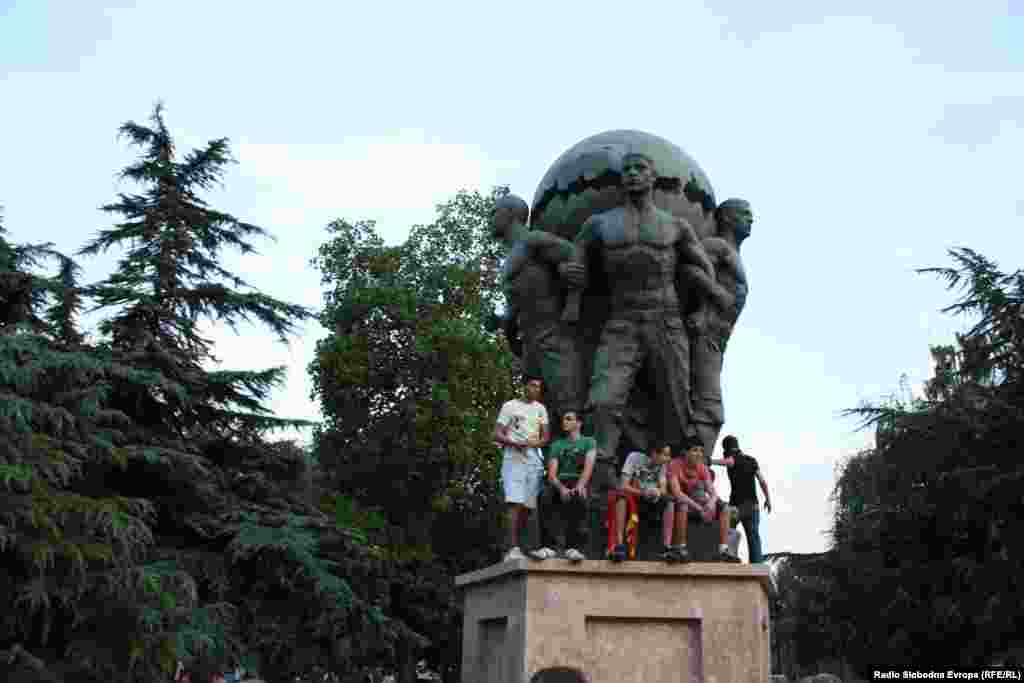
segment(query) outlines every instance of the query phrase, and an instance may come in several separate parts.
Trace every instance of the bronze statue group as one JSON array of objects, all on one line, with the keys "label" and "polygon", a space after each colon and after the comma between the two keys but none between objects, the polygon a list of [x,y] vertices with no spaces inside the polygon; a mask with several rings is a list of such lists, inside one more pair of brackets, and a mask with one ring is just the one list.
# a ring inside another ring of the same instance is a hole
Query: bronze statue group
[{"label": "bronze statue group", "polygon": [[[502,277],[508,303],[505,332],[513,351],[520,355],[526,376],[523,397],[503,404],[493,436],[503,452],[502,479],[507,509],[507,559],[524,558],[519,538],[540,501],[544,526],[557,550],[542,546],[529,551],[531,557],[540,561],[560,555],[571,561],[585,560],[591,506],[605,515],[608,529],[607,558],[618,562],[636,556],[638,519],[660,518],[664,561],[687,561],[687,529],[691,522],[719,525],[719,561],[739,562],[727,543],[731,514],[736,513],[746,533],[751,562],[761,561],[758,503],[753,481],[759,480],[770,511],[768,489],[755,460],[741,451],[735,436],[723,439],[723,458],[709,458],[724,422],[720,376],[726,344],[747,297],[747,280],[738,247],[749,234],[753,216],[745,200],[729,199],[714,209],[715,234],[701,240],[687,221],[654,205],[655,161],[635,150],[621,157],[621,205],[589,216],[572,243],[548,231],[527,228],[528,206],[513,194],[498,200],[493,221],[494,236],[509,247]],[[712,465],[726,466],[733,487],[728,507],[715,491]],[[619,466],[619,447],[624,435],[635,448]],[[554,429],[549,420],[549,406],[558,422]],[[584,416],[592,429],[583,435]]]}]

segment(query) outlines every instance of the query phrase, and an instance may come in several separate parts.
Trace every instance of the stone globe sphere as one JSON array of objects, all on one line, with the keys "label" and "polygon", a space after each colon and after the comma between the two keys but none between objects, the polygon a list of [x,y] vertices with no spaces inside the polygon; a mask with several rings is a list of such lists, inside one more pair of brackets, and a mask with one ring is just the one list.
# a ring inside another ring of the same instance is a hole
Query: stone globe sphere
[{"label": "stone globe sphere", "polygon": [[628,152],[641,153],[653,160],[657,172],[654,197],[657,206],[690,222],[700,238],[714,234],[713,213],[716,203],[712,185],[698,163],[678,146],[656,135],[634,130],[611,130],[591,136],[574,145],[558,157],[543,177],[534,195],[531,210],[530,228],[546,230],[572,241],[582,225],[592,215],[621,205],[624,199],[620,187],[622,159]]}]

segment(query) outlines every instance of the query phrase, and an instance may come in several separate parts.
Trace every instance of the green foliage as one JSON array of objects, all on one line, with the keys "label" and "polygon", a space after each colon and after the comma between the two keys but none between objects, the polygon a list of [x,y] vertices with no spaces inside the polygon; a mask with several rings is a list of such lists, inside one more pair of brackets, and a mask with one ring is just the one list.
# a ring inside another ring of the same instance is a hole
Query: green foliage
[{"label": "green foliage", "polygon": [[489,236],[488,222],[494,198],[461,192],[454,200],[440,206],[435,223],[414,227],[407,242],[395,247],[385,246],[371,223],[336,222],[327,227],[333,239],[322,247],[316,263],[328,288],[322,322],[333,333],[319,343],[316,362],[311,366],[315,396],[320,399],[329,422],[319,439],[331,441],[331,448],[318,448],[323,463],[353,448],[370,451],[345,468],[366,470],[373,453],[386,450],[393,465],[405,467],[406,461],[420,463],[423,479],[412,494],[395,481],[367,499],[371,505],[400,496],[410,506],[410,494],[421,499],[418,511],[408,506],[405,520],[391,519],[409,529],[421,528],[433,518],[434,506],[444,506],[496,476],[490,432],[494,409],[512,393],[513,359],[502,341],[484,325],[501,296],[497,280],[498,245]]},{"label": "green foliage", "polygon": [[772,556],[774,589],[771,597],[773,671],[794,680],[806,675],[817,673],[821,662],[840,658],[844,651],[844,642],[837,637],[840,633],[830,612],[833,586],[828,568],[826,554],[785,554]]},{"label": "green foliage", "polygon": [[369,533],[378,532],[386,528],[387,520],[377,509],[364,509],[351,497],[344,495],[337,495],[335,499],[334,518],[339,528],[347,530],[358,542],[364,545],[369,543]]},{"label": "green foliage", "polygon": [[[126,247],[114,273],[97,285],[78,287],[78,265],[44,245],[11,245],[0,226],[0,653],[0,680],[31,670],[32,680],[131,682],[169,680],[180,661],[196,672],[222,671],[240,661],[258,661],[267,681],[322,675],[325,664],[341,675],[388,660],[397,649],[421,647],[424,639],[388,613],[387,569],[316,506],[321,494],[307,453],[293,444],[266,441],[266,430],[306,423],[274,417],[264,406],[267,394],[284,378],[282,367],[256,371],[204,370],[211,358],[209,343],[196,332],[200,316],[227,323],[250,320],[266,324],[283,339],[309,311],[254,291],[219,265],[219,252],[226,246],[252,253],[247,238],[265,231],[209,208],[197,193],[215,185],[229,159],[227,140],[217,140],[179,160],[158,106],[149,127],[127,122],[120,130],[142,153],[122,176],[144,186],[140,194],[125,194],[104,209],[125,219],[86,245],[83,253]],[[103,339],[87,343],[76,328],[75,317],[89,298],[108,314],[99,326]],[[56,262],[59,272],[53,277],[35,271],[42,264]]]},{"label": "green foliage", "polygon": [[[398,574],[390,590],[402,596],[390,612],[420,632],[434,635],[428,655],[436,667],[455,671],[460,640],[458,602],[451,586],[453,574],[488,563],[497,552],[497,459],[492,437],[496,409],[515,392],[513,381],[517,365],[505,342],[487,325],[502,297],[499,281],[500,244],[491,238],[489,223],[495,200],[504,189],[487,196],[463,191],[439,207],[432,224],[414,226],[405,243],[387,246],[371,222],[334,221],[327,227],[331,239],[321,247],[315,261],[327,291],[321,321],[330,334],[318,343],[316,358],[309,370],[326,422],[315,434],[315,450],[329,484],[342,495],[330,501],[338,523],[362,542],[379,544]],[[370,515],[379,509],[386,526]],[[423,576],[436,577],[435,585],[424,584]]]},{"label": "green foliage", "polygon": [[264,550],[277,551],[286,555],[299,564],[309,575],[322,595],[335,601],[339,607],[347,608],[351,605],[352,593],[346,582],[332,573],[337,563],[316,556],[317,535],[303,526],[309,520],[290,514],[279,528],[259,525],[259,518],[252,514],[243,513],[238,533],[229,548],[234,561],[245,560]]},{"label": "green foliage", "polygon": [[[81,341],[75,319],[81,307],[81,298],[77,284],[77,277],[80,270],[73,260],[54,250],[52,243],[29,245],[14,245],[5,238],[7,232],[0,219],[0,331],[9,333],[20,325],[37,332],[49,332],[58,340],[66,344],[75,344]],[[44,262],[56,261],[59,265],[59,274],[54,278],[35,272]],[[48,303],[49,307],[41,318],[42,307]]]},{"label": "green foliage", "polygon": [[0,464],[0,484],[9,489],[12,481],[27,483],[32,479],[34,472],[32,468],[24,464]]},{"label": "green foliage", "polygon": [[199,318],[225,323],[234,328],[240,322],[259,322],[274,331],[283,342],[295,329],[298,322],[311,316],[310,311],[255,291],[243,280],[219,264],[219,254],[225,247],[255,254],[250,238],[270,236],[264,229],[208,207],[196,193],[216,185],[232,161],[227,139],[216,139],[177,162],[175,146],[158,103],[148,127],[128,121],[119,132],[141,150],[140,159],[122,172],[122,177],[144,186],[142,194],[119,194],[119,201],[102,207],[105,212],[121,215],[125,221],[102,231],[79,252],[94,255],[114,247],[129,247],[114,274],[86,289],[100,309],[117,308],[116,314],[101,323],[100,331],[110,336],[112,349],[132,353],[133,365],[154,368],[190,391],[181,393],[134,397],[146,406],[134,416],[152,429],[159,424],[170,434],[187,435],[192,439],[307,424],[297,420],[282,420],[266,415],[262,405],[271,389],[282,382],[283,367],[257,372],[204,372],[202,363],[213,358],[209,341],[198,334]]},{"label": "green foliage", "polygon": [[952,346],[932,348],[937,374],[925,387],[925,398],[896,400],[848,411],[879,431],[876,446],[855,456],[842,466],[834,494],[836,502],[832,547],[817,572],[816,615],[826,615],[817,631],[805,630],[798,640],[802,658],[826,654],[847,659],[864,678],[880,661],[893,668],[928,661],[937,666],[981,666],[1012,647],[1024,627],[1019,608],[1024,594],[1019,578],[1024,570],[1024,499],[1020,494],[1024,476],[1019,447],[1024,437],[1024,379],[1020,357],[1024,336],[1024,271],[1005,274],[991,261],[968,249],[950,251],[956,267],[924,269],[945,279],[951,289],[959,289],[962,297],[945,311],[971,315],[972,325]]}]

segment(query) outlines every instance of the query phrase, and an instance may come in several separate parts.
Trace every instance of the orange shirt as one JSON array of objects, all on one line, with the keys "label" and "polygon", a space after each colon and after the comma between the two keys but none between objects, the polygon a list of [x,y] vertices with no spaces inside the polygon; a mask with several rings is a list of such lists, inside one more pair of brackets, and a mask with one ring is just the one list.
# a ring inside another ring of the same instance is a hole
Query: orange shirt
[{"label": "orange shirt", "polygon": [[690,496],[701,483],[705,491],[710,491],[712,484],[711,474],[708,469],[703,463],[699,463],[695,466],[689,465],[685,458],[676,458],[669,464],[668,475],[670,481],[674,478],[678,481],[683,493]]}]

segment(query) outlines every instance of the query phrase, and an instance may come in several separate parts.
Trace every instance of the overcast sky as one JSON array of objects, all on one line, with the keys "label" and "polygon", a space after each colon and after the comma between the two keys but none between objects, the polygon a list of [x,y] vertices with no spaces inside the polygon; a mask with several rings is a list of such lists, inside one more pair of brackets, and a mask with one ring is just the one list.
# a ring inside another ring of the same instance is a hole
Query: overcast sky
[{"label": "overcast sky", "polygon": [[[718,198],[745,197],[756,212],[752,235],[742,248],[752,290],[727,355],[724,376],[727,426],[761,463],[776,506],[761,524],[766,551],[813,552],[826,548],[835,465],[870,441],[838,412],[898,390],[903,372],[915,388],[931,375],[930,344],[949,343],[964,323],[937,312],[953,300],[939,282],[913,269],[949,263],[946,249],[970,245],[1011,271],[1022,266],[1024,111],[1024,2],[923,3],[718,2],[713,9],[696,3],[456,2],[60,2],[0,0],[0,204],[14,241],[50,241],[71,253],[112,220],[96,209],[131,188],[115,177],[135,154],[115,133],[124,120],[145,122],[158,97],[182,153],[213,138],[228,136],[238,162],[209,203],[276,234],[261,255],[227,262],[269,295],[315,307],[322,301],[318,275],[308,265],[332,218],[375,219],[386,240],[400,242],[412,224],[431,222],[435,206],[462,188],[486,191],[499,183],[530,200],[543,174],[563,151],[585,137],[610,129],[635,128],[667,138],[691,154],[708,174]],[[217,350],[227,367],[289,366],[288,385],[272,401],[278,415],[317,418],[305,369],[321,331],[314,322],[286,349],[261,330],[216,330]],[[106,276],[118,253],[83,262],[89,282]]]}]

